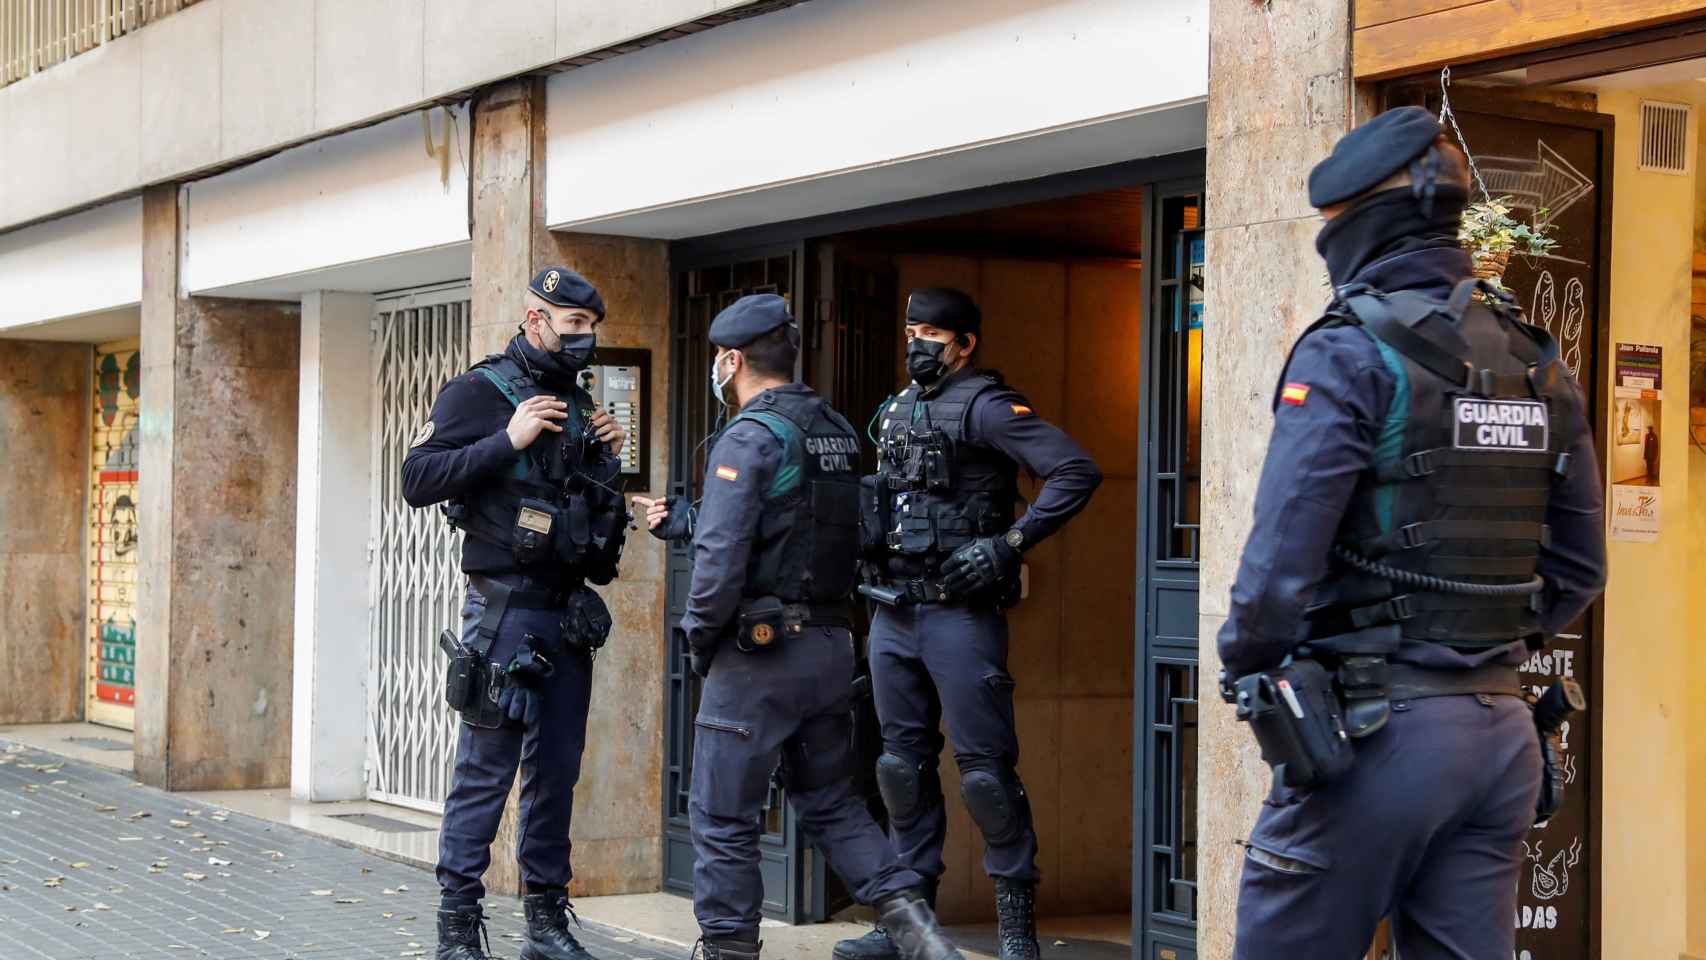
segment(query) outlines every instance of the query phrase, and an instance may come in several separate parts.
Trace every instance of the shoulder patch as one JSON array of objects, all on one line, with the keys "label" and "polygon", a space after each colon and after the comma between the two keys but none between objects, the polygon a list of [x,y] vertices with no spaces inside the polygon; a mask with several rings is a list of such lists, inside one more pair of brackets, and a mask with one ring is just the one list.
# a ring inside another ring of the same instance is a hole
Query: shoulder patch
[{"label": "shoulder patch", "polygon": [[1023,416],[1033,414],[1032,408],[1027,405],[1020,403],[1010,403],[1009,406],[1012,413],[1016,416]]},{"label": "shoulder patch", "polygon": [[426,442],[433,436],[435,429],[435,425],[433,421],[429,420],[422,425],[411,442],[410,447],[417,447]]},{"label": "shoulder patch", "polygon": [[1281,394],[1281,402],[1295,406],[1303,406],[1311,389],[1309,385],[1293,382],[1289,382],[1284,385]]},{"label": "shoulder patch", "polygon": [[739,472],[736,468],[726,465],[718,465],[715,471],[715,476],[723,480],[732,482],[737,480],[739,476]]}]

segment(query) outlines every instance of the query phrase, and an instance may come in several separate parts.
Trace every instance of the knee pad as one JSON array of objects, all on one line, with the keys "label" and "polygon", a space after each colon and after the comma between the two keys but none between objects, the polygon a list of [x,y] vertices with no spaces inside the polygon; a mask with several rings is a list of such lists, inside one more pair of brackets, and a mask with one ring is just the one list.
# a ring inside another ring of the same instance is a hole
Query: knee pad
[{"label": "knee pad", "polygon": [[889,750],[881,755],[876,764],[876,777],[879,791],[892,822],[909,821],[931,806],[940,792],[940,787],[936,785],[934,766]]},{"label": "knee pad", "polygon": [[961,794],[971,817],[983,833],[987,843],[992,846],[1003,846],[1014,842],[1022,836],[1029,818],[1028,800],[1016,772],[1008,764],[998,760],[980,760],[961,765]]}]

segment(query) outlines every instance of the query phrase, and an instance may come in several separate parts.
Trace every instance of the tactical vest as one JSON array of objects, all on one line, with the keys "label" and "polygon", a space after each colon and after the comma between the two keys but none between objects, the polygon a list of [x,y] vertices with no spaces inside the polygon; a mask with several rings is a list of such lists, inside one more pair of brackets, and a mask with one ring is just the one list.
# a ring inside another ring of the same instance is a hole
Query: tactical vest
[{"label": "tactical vest", "polygon": [[[555,394],[570,406],[561,433],[546,431],[522,453],[507,475],[445,505],[444,512],[451,525],[471,536],[511,551],[517,571],[538,564],[560,565],[571,578],[593,554],[603,551],[613,537],[620,537],[627,516],[620,495],[614,487],[621,465],[585,428],[596,407],[590,395],[578,387]],[[503,355],[493,355],[477,363],[472,370],[486,377],[515,406],[545,391],[513,360]]]},{"label": "tactical vest", "polygon": [[[1576,424],[1574,387],[1551,335],[1525,322],[1507,293],[1468,279],[1444,302],[1411,290],[1388,295],[1365,289],[1345,291],[1346,313],[1335,322],[1356,324],[1373,338],[1397,386],[1379,436],[1371,469],[1360,478],[1338,533],[1334,562],[1311,612],[1311,636],[1345,652],[1390,652],[1404,636],[1470,650],[1485,649],[1538,634],[1539,584],[1536,574],[1540,550],[1550,542],[1545,519],[1554,483],[1566,473]],[[1490,304],[1471,297],[1478,290],[1488,293]]]},{"label": "tactical vest", "polygon": [[858,540],[859,438],[851,424],[813,392],[771,390],[754,399],[730,424],[753,420],[767,428],[784,447],[783,460],[766,492],[743,594],[748,598],[775,597],[789,603],[830,604],[845,601],[853,587],[857,569]]},{"label": "tactical vest", "polygon": [[983,393],[1004,387],[1000,373],[971,369],[952,376],[930,397],[916,384],[909,385],[880,411],[878,474],[867,480],[863,504],[866,555],[887,560],[888,572],[900,575],[934,574],[943,559],[975,538],[1001,535],[1014,524],[1019,496],[1016,463],[996,449],[971,439],[969,420],[974,401]]}]

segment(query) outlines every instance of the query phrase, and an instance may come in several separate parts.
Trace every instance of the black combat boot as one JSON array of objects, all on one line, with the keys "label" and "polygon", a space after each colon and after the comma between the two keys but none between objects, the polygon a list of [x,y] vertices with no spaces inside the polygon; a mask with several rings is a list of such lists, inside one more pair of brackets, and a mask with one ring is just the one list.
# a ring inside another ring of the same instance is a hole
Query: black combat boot
[{"label": "black combat boot", "polygon": [[1035,884],[1004,877],[994,877],[1000,946],[998,960],[1039,960],[1040,948],[1037,940],[1035,914]]},{"label": "black combat boot", "polygon": [[901,960],[965,960],[940,927],[929,904],[919,892],[906,892],[877,904],[881,923]]},{"label": "black combat boot", "polygon": [[[838,941],[832,950],[832,956],[837,960],[899,960],[899,952],[879,917],[873,929],[862,937]],[[925,901],[933,912],[940,879],[926,878],[920,888]]]},{"label": "black combat boot", "polygon": [[762,943],[755,934],[751,938],[729,937],[701,937],[692,954],[692,960],[759,960]]},{"label": "black combat boot", "polygon": [[435,960],[488,960],[487,952],[481,948],[486,935],[485,917],[478,901],[446,899],[442,900],[438,915],[438,941]]},{"label": "black combat boot", "polygon": [[526,942],[521,951],[521,960],[594,960],[593,956],[582,947],[568,929],[568,920],[572,910],[565,892],[560,889],[544,893],[526,895],[523,900],[527,926]]}]

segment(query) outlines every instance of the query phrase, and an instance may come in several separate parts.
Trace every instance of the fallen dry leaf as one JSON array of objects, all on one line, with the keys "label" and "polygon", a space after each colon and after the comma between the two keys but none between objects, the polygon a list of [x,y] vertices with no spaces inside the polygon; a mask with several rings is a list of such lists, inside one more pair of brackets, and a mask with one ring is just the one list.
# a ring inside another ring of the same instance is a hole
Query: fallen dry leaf
[{"label": "fallen dry leaf", "polygon": [[232,865],[232,861],[219,858],[210,855],[207,859],[208,864],[214,866],[228,866]]},{"label": "fallen dry leaf", "polygon": [[221,932],[228,935],[232,934],[238,934],[246,932],[244,928],[226,928]]},{"label": "fallen dry leaf", "polygon": [[253,938],[258,942],[267,939],[270,935],[270,931],[257,929],[253,932],[257,935]]},{"label": "fallen dry leaf", "polygon": [[316,889],[310,891],[311,895],[316,896],[331,896],[334,891],[330,889]]},{"label": "fallen dry leaf", "polygon": [[90,864],[86,861],[78,861],[70,864],[69,866],[73,869],[82,869],[87,868]]},{"label": "fallen dry leaf", "polygon": [[363,898],[338,898],[333,902],[340,904],[358,904],[363,902]]},{"label": "fallen dry leaf", "polygon": [[193,872],[186,872],[182,874],[184,879],[197,882],[204,881],[207,875]]},{"label": "fallen dry leaf", "polygon": [[96,812],[115,812],[118,808],[115,806],[107,804],[99,804],[96,808]]},{"label": "fallen dry leaf", "polygon": [[50,888],[58,888],[62,886],[65,878],[62,876],[56,876],[43,881],[43,886]]},{"label": "fallen dry leaf", "polygon": [[172,819],[168,821],[170,826],[176,828],[186,828],[192,825],[188,820],[184,820]]}]

